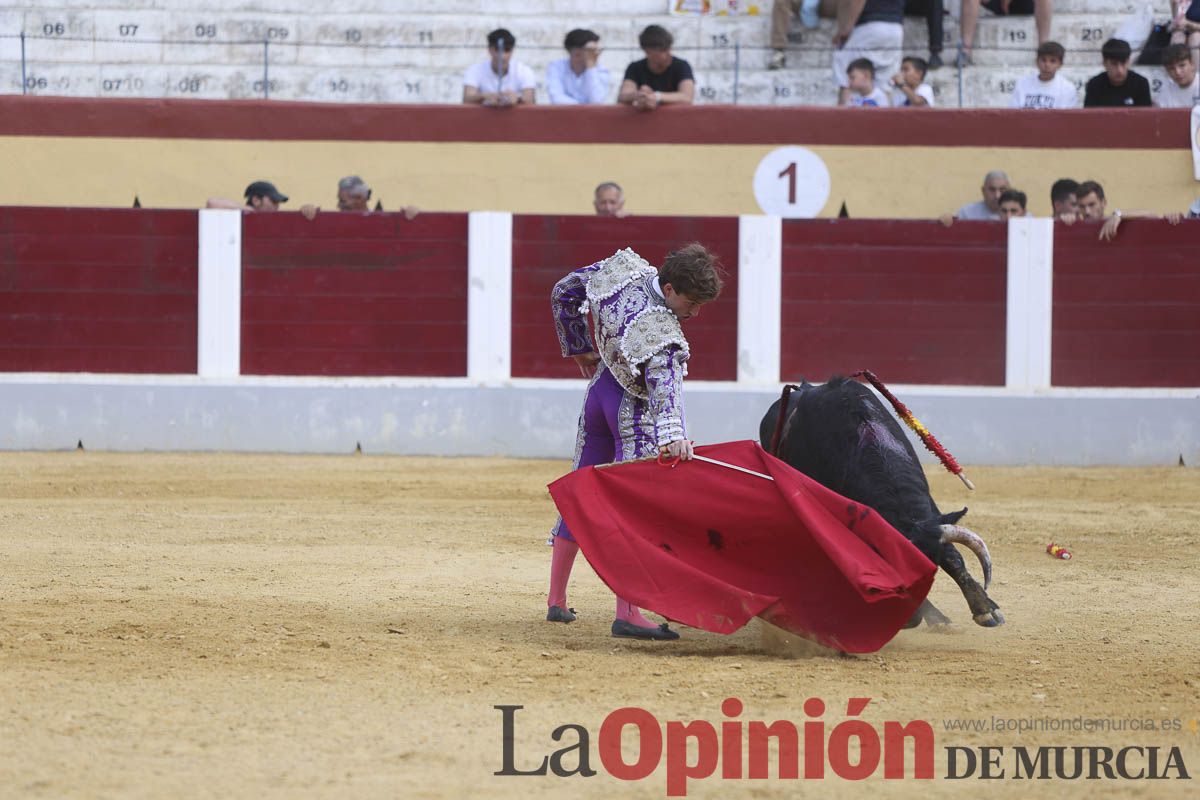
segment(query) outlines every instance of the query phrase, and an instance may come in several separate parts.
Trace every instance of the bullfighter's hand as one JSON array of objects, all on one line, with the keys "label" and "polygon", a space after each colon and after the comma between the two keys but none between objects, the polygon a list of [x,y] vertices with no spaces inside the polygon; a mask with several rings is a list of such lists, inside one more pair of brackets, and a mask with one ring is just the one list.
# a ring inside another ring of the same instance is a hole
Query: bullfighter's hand
[{"label": "bullfighter's hand", "polygon": [[660,455],[672,458],[678,458],[685,461],[690,460],[693,456],[693,443],[685,439],[680,439],[672,442],[667,445],[660,446]]},{"label": "bullfighter's hand", "polygon": [[593,351],[588,353],[573,355],[573,360],[577,363],[583,376],[589,378],[595,374],[597,365],[601,360],[599,355]]}]

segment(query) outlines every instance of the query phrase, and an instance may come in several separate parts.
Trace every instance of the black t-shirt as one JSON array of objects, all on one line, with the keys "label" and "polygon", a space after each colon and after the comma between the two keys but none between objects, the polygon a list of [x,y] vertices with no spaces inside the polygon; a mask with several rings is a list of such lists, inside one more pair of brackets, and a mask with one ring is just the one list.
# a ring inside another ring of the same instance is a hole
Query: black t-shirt
[{"label": "black t-shirt", "polygon": [[866,0],[862,11],[855,25],[864,25],[869,22],[885,22],[902,24],[905,0]]},{"label": "black t-shirt", "polygon": [[664,73],[656,74],[650,71],[646,58],[629,64],[623,79],[633,81],[638,88],[646,84],[655,91],[664,92],[674,92],[678,91],[680,83],[685,80],[694,80],[692,69],[687,62],[675,56]]},{"label": "black t-shirt", "polygon": [[1152,105],[1151,93],[1149,81],[1141,75],[1131,70],[1122,86],[1113,86],[1105,71],[1090,79],[1086,85],[1084,107],[1127,107]]}]

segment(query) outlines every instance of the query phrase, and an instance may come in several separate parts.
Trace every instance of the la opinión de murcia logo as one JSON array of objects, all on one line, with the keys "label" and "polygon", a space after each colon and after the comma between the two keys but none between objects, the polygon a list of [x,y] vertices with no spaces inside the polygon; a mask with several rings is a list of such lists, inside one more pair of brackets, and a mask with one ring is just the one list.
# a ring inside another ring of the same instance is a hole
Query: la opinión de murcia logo
[{"label": "la opini\u00f3n de murcia logo", "polygon": [[[885,780],[934,779],[934,728],[925,720],[885,721],[879,727],[859,718],[870,702],[870,698],[850,698],[846,703],[846,719],[828,729],[823,719],[827,704],[819,698],[809,698],[802,706],[807,719],[799,725],[789,720],[740,720],[744,705],[738,698],[727,698],[720,706],[725,719],[716,724],[704,720],[660,722],[654,714],[640,707],[623,707],[610,712],[601,723],[595,752],[601,768],[615,779],[643,781],[665,763],[667,797],[686,797],[689,782],[718,776],[723,780],[776,778],[818,780],[831,776],[856,782],[873,776],[882,768]],[[1086,779],[1093,780],[1190,779],[1179,747],[1135,746],[1119,748],[1088,746],[1054,747],[949,747],[944,748],[947,756],[946,779]],[[558,746],[550,752],[518,757],[515,747],[517,716],[523,705],[495,705],[502,718],[502,767],[492,774],[500,776],[592,777],[599,773],[593,766],[592,736],[587,727],[573,722],[555,727],[549,737]],[[622,750],[622,736],[628,731],[636,734],[636,745],[628,760]],[[778,756],[770,758],[773,745]]]}]

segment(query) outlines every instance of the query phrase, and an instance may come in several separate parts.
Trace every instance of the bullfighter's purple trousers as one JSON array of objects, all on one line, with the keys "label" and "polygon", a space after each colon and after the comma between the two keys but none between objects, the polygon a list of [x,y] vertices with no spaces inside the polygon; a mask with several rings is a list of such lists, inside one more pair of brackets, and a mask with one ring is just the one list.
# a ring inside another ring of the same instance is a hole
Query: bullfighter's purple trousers
[{"label": "bullfighter's purple trousers", "polygon": [[[658,451],[655,436],[653,415],[647,402],[624,390],[601,362],[588,387],[583,408],[578,422],[576,447],[572,469],[655,455]],[[551,536],[576,541],[560,516],[551,532]]]}]

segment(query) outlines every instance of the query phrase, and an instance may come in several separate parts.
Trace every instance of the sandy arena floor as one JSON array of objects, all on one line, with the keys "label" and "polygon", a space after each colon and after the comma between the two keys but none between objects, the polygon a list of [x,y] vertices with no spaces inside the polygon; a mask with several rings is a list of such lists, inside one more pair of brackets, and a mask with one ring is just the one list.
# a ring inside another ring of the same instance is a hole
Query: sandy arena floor
[{"label": "sandy arena floor", "polygon": [[[851,782],[829,776],[823,783],[710,779],[689,784],[691,797],[783,797],[814,790],[825,796],[940,796],[983,787],[1014,797],[1194,796],[1200,776],[1200,636],[1200,471],[1193,469],[971,469],[979,490],[971,497],[946,473],[930,476],[943,509],[971,505],[966,522],[988,539],[997,567],[992,593],[1009,622],[995,631],[975,627],[952,583],[942,575],[931,597],[960,624],[951,633],[905,632],[878,654],[848,658],[776,642],[754,624],[730,638],[689,630],[673,645],[611,640],[612,596],[581,560],[570,601],[584,616],[571,627],[541,622],[550,551],[541,541],[554,513],[544,486],[567,467],[558,461],[208,455],[2,454],[0,463],[0,797],[331,797],[663,797],[665,769],[636,784],[605,775],[595,751],[601,722],[611,710],[635,704],[666,720],[723,720],[719,703],[730,695],[745,701],[744,719],[805,721],[801,705],[809,696],[825,699],[827,730],[843,719],[847,697],[873,697],[863,717],[872,723],[926,719],[935,726],[938,780]],[[1193,781],[944,781],[946,746],[1019,745],[1180,745]],[[501,716],[496,704],[517,704],[517,765],[528,769],[557,747],[549,732],[563,723],[580,723],[592,734],[592,778],[494,777],[501,766]],[[948,732],[942,720],[991,717],[1180,719],[1179,731]],[[1051,539],[1071,545],[1077,557],[1065,563],[1044,554]]]}]

